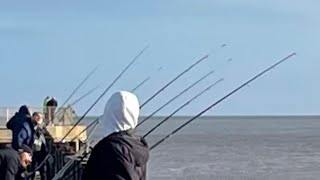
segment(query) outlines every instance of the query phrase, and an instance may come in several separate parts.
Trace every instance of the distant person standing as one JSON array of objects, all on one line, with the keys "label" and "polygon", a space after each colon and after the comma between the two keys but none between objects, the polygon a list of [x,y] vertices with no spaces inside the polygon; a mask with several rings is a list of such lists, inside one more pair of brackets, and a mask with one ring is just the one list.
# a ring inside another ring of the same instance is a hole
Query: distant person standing
[{"label": "distant person standing", "polygon": [[54,117],[56,108],[57,108],[58,104],[57,100],[53,97],[47,102],[46,107],[47,105],[48,115],[48,122],[46,122],[47,126],[49,124],[53,124]]},{"label": "distant person standing", "polygon": [[22,148],[17,151],[11,148],[6,148],[0,149],[0,180],[19,180],[24,178],[20,176],[22,175],[21,174],[25,169],[32,161],[32,150],[29,146],[23,145],[20,147]]},{"label": "distant person standing", "polygon": [[46,122],[49,118],[48,109],[47,105],[48,101],[52,98],[49,96],[47,96],[44,100],[43,105],[43,109],[44,119]]},{"label": "distant person standing", "polygon": [[112,95],[108,101],[101,121],[103,123],[104,131],[106,137],[99,142],[93,149],[82,176],[82,180],[104,180],[108,179],[113,180],[146,180],[146,168],[149,155],[149,151],[147,143],[142,137],[135,135],[134,130],[138,123],[139,111],[139,103],[137,97],[132,93],[125,91],[121,91]]}]

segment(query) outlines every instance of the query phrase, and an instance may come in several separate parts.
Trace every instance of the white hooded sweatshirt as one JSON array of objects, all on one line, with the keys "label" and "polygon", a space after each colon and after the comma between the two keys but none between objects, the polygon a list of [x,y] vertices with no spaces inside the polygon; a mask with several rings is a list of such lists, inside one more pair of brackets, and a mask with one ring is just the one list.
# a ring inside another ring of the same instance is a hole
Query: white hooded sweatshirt
[{"label": "white hooded sweatshirt", "polygon": [[105,134],[105,136],[107,136],[115,132],[123,131],[131,129],[133,129],[137,126],[138,122],[139,112],[139,103],[137,98],[136,95],[126,91],[120,91],[113,94],[108,101],[105,107],[104,113],[100,121],[103,126]]},{"label": "white hooded sweatshirt", "polygon": [[106,104],[105,111],[102,117],[101,122],[103,125],[105,136],[93,149],[82,176],[82,180],[103,180],[107,179],[128,180],[146,180],[147,162],[149,158],[149,149],[146,141],[141,137],[135,134],[131,131],[116,133],[113,132],[125,131],[137,127],[139,112],[139,105],[137,97],[132,93],[124,91],[114,93]]}]

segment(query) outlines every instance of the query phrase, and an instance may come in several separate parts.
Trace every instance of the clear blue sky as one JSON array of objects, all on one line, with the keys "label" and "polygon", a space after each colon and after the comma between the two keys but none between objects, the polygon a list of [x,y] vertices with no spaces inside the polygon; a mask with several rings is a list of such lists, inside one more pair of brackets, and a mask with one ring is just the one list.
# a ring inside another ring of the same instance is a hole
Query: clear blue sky
[{"label": "clear blue sky", "polygon": [[[134,56],[146,45],[150,43],[150,48],[97,105],[90,114],[102,113],[106,101],[113,91],[131,89],[149,75],[153,75],[151,80],[136,92],[142,103],[168,81],[196,60],[212,50],[217,50],[209,59],[195,68],[156,98],[142,110],[142,114],[149,114],[157,107],[208,71],[216,68],[216,74],[205,81],[158,114],[168,114],[211,82],[223,76],[225,80],[178,114],[193,115],[252,76],[295,50],[298,55],[245,88],[206,114],[212,115],[235,114],[320,114],[320,57],[319,53],[320,31],[320,1],[276,0],[263,1],[255,0],[225,0],[221,1],[203,0],[121,1],[71,1],[2,1],[0,7],[0,69],[1,81],[0,106],[19,106],[26,103],[32,106],[41,106],[43,99],[48,95],[55,96],[61,104],[93,67],[99,64],[99,69],[76,95],[74,99],[98,84],[103,86],[85,100],[75,106],[77,113],[81,115]],[[218,51],[216,47],[225,42],[228,46]],[[234,61],[228,65],[223,62],[230,57]],[[159,66],[165,67],[160,73],[154,73]]]}]

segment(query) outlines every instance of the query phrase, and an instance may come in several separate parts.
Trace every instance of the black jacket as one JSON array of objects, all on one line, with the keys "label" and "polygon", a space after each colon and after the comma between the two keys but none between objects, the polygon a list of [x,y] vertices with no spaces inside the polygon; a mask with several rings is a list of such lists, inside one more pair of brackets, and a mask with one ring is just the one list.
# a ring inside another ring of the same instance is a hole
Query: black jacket
[{"label": "black jacket", "polygon": [[47,155],[52,153],[52,149],[54,141],[53,137],[50,134],[46,128],[47,127],[38,127],[35,129],[34,138],[34,139],[42,142],[41,145],[36,145],[36,143],[34,143],[33,150],[34,154],[33,155],[33,160],[42,161]]},{"label": "black jacket", "polygon": [[88,161],[83,173],[82,180],[146,180],[146,167],[149,156],[149,151],[148,146],[145,140],[139,136],[133,135],[132,131],[124,131],[122,132],[114,133],[106,137],[99,142],[94,148]]},{"label": "black jacket", "polygon": [[10,148],[3,148],[5,149],[0,149],[0,180],[13,180],[18,179],[19,175],[19,171],[20,173],[22,168],[23,169],[21,165],[19,156],[18,152]]}]

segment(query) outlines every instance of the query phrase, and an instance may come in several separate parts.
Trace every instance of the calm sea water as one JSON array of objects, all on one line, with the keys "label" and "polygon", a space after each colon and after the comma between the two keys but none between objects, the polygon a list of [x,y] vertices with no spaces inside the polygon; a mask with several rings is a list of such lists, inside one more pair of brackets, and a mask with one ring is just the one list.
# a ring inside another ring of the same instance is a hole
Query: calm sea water
[{"label": "calm sea water", "polygon": [[[196,120],[151,151],[150,158],[148,165],[148,179],[153,180],[210,180],[214,179],[241,180],[267,180],[271,179],[292,180],[318,180],[320,176],[320,116],[268,116],[226,117],[203,117]],[[187,121],[191,117],[174,117],[146,138],[149,144],[152,145],[183,123]],[[151,119],[138,128],[138,133],[142,135],[155,125],[161,121],[165,117],[157,117]],[[96,142],[104,136],[103,128],[100,124],[93,134],[92,139]],[[87,124],[93,121],[96,117],[88,117],[82,124]]]},{"label": "calm sea water", "polygon": [[[296,116],[294,117],[284,116],[282,117],[203,117],[193,122],[153,150],[151,152],[150,160],[148,166],[148,179],[155,180],[167,180],[182,179],[186,180],[237,179],[286,179],[290,180],[307,179],[319,179],[320,175],[320,116]],[[153,144],[190,118],[186,117],[174,117],[147,138],[149,145]],[[138,129],[138,133],[142,135],[149,129],[159,122],[164,117],[156,117],[147,122]],[[94,139],[100,139],[103,135],[103,127],[100,125],[93,135]],[[92,121],[92,118],[88,118],[85,123]]]}]

